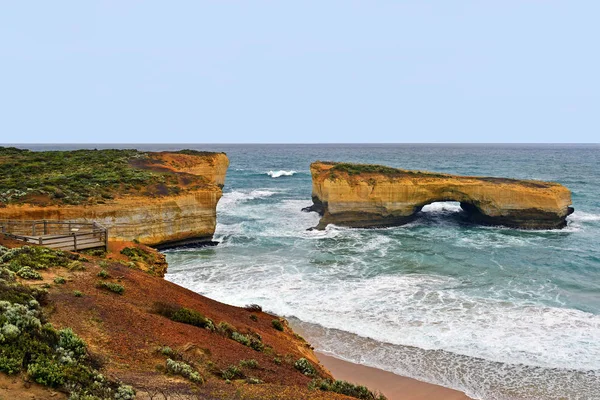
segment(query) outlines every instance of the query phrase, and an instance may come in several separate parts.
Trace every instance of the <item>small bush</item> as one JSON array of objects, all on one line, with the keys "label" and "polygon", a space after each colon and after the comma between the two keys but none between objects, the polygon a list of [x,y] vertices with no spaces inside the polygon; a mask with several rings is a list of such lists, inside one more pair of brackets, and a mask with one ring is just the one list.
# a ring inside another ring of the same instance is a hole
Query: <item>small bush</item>
[{"label": "small bush", "polygon": [[97,283],[96,287],[100,288],[101,289],[105,289],[118,294],[121,295],[124,293],[125,289],[122,285],[114,283],[101,281]]},{"label": "small bush", "polygon": [[109,267],[109,263],[108,262],[103,260],[104,261],[100,261],[98,264],[101,268],[105,269]]},{"label": "small bush", "polygon": [[228,323],[224,321],[223,321],[219,323],[217,327],[217,331],[224,336],[231,338],[232,334],[237,331],[236,330],[233,326]]},{"label": "small bush", "polygon": [[105,279],[106,278],[110,277],[109,273],[105,270],[103,269],[99,272],[98,272],[97,276]]},{"label": "small bush", "polygon": [[188,364],[184,362],[178,362],[173,360],[169,358],[166,362],[166,368],[168,372],[173,374],[182,376],[186,378],[195,383],[199,383],[200,384],[204,382],[204,380],[200,374],[196,371]]},{"label": "small bush", "polygon": [[294,367],[302,373],[307,376],[316,376],[317,372],[314,366],[305,358],[300,358],[294,363]]},{"label": "small bush", "polygon": [[318,390],[332,392],[341,394],[363,400],[386,400],[385,396],[370,391],[367,387],[350,383],[345,381],[339,380],[334,381],[323,379],[315,379],[308,384],[309,388],[313,390],[318,389]]},{"label": "small bush", "polygon": [[69,264],[67,268],[72,271],[83,271],[85,270],[85,266],[79,261],[74,261],[70,263]]},{"label": "small bush", "polygon": [[35,280],[41,280],[42,278],[41,274],[27,266],[20,268],[16,273],[16,275],[24,279]]},{"label": "small bush", "polygon": [[197,311],[173,304],[159,302],[154,303],[154,311],[159,314],[164,316],[174,321],[212,330],[215,329],[213,322]]},{"label": "small bush", "polygon": [[256,304],[249,304],[251,305],[246,305],[245,308],[246,310],[254,312],[262,312],[262,308],[260,305]]},{"label": "small bush", "polygon": [[271,323],[274,328],[279,331],[284,331],[284,327],[282,323],[279,319],[273,319]]},{"label": "small bush", "polygon": [[66,279],[63,277],[57,276],[59,277],[55,277],[54,282],[56,284],[64,284],[66,283]]},{"label": "small bush", "polygon": [[83,295],[83,293],[81,291],[75,290],[73,293],[75,297],[82,297]]},{"label": "small bush", "polygon": [[258,319],[257,315],[253,314],[250,314],[249,318],[253,321],[256,322],[258,321]]},{"label": "small bush", "polygon": [[246,335],[242,334],[241,334],[238,332],[233,332],[231,336],[231,339],[235,340],[237,342],[249,347],[251,342],[250,337]]},{"label": "small bush", "polygon": [[282,362],[281,358],[277,357],[276,356],[273,360],[274,363],[278,365],[281,365],[282,363]]},{"label": "small bush", "polygon": [[165,346],[159,349],[160,353],[166,356],[168,356],[170,357],[174,355],[175,354],[173,350],[168,346]]},{"label": "small bush", "polygon": [[241,360],[239,363],[240,367],[245,368],[249,368],[253,369],[258,368],[258,363],[256,360],[252,359],[248,360]]},{"label": "small bush", "polygon": [[240,378],[245,377],[243,373],[237,366],[231,365],[226,370],[222,371],[222,375],[223,379],[227,380],[231,380],[236,378]]},{"label": "small bush", "polygon": [[245,382],[248,384],[262,384],[263,382],[263,381],[257,378],[256,378],[251,377],[247,378]]}]

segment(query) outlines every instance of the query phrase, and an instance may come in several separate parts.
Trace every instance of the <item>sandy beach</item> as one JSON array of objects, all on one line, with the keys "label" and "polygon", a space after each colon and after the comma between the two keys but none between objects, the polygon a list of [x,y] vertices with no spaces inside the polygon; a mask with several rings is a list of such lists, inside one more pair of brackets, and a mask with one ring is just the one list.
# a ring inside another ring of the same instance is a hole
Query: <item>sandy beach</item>
[{"label": "sandy beach", "polygon": [[353,383],[367,386],[370,390],[382,392],[389,400],[467,400],[471,399],[462,392],[436,385],[419,381],[414,379],[400,376],[393,373],[378,369],[348,362],[322,353],[316,352],[318,357],[321,362],[333,375],[337,379],[345,380]]}]

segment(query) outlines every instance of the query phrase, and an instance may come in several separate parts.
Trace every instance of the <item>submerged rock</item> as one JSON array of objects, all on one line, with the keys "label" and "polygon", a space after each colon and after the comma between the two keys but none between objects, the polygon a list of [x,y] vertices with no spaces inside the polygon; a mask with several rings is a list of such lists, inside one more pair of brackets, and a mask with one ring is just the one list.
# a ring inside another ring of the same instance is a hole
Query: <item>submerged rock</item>
[{"label": "submerged rock", "polygon": [[311,164],[313,205],[303,210],[308,211],[317,211],[322,217],[316,229],[324,229],[328,224],[364,228],[402,225],[413,220],[418,212],[426,205],[434,202],[447,201],[460,202],[462,208],[473,222],[489,225],[502,225],[510,227],[528,229],[557,229],[566,226],[566,217],[573,212],[570,190],[560,184],[551,182],[490,177],[475,177],[396,169],[383,166],[318,161]]}]

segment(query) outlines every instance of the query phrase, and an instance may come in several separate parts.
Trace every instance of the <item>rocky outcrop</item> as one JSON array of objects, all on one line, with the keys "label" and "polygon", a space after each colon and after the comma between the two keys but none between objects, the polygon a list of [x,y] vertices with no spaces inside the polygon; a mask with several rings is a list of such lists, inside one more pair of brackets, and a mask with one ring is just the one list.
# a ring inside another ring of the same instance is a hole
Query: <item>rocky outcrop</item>
[{"label": "rocky outcrop", "polygon": [[566,227],[566,217],[572,212],[570,191],[558,183],[500,178],[462,176],[396,169],[382,166],[325,162],[311,163],[313,205],[304,210],[318,212],[322,217],[316,229],[323,229],[329,224],[363,228],[401,225],[413,220],[422,207],[433,202],[446,201],[458,201],[469,219],[478,223],[528,229],[552,229]]},{"label": "rocky outcrop", "polygon": [[222,190],[229,161],[225,154],[219,153],[190,152],[190,154],[163,152],[165,153],[151,153],[149,160],[131,167],[155,171],[168,174],[178,181],[178,193],[161,193],[161,186],[154,187],[147,195],[115,194],[114,198],[95,204],[37,206],[29,204],[11,204],[0,209],[0,219],[39,220],[67,220],[99,223],[109,228],[109,237],[114,240],[129,241],[136,240],[140,243],[152,246],[164,246],[191,243],[210,243],[216,227],[216,206],[222,195]]}]

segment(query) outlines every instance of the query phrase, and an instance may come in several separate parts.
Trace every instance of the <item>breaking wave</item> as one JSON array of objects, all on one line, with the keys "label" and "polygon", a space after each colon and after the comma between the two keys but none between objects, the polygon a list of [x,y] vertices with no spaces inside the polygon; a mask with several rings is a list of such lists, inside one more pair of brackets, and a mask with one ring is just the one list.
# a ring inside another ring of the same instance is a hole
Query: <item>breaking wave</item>
[{"label": "breaking wave", "polygon": [[278,178],[284,176],[292,176],[298,172],[293,170],[285,171],[286,170],[272,171],[272,170],[266,173],[273,178]]}]

